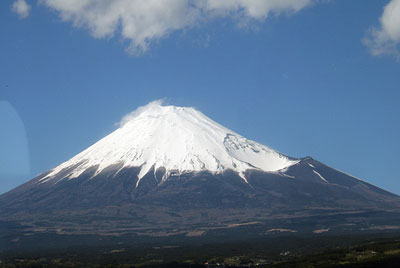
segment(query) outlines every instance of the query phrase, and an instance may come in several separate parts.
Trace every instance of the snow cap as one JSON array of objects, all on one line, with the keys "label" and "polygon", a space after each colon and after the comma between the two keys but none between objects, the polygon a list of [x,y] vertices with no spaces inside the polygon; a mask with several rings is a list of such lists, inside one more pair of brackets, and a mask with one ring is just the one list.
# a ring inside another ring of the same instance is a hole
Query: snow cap
[{"label": "snow cap", "polygon": [[[56,178],[58,174],[62,174],[63,178],[73,179],[78,177],[88,169],[96,169],[94,177],[109,166],[121,166],[120,170],[127,167],[139,167],[140,171],[138,175],[137,186],[144,176],[152,170],[156,171],[161,168],[166,171],[163,180],[167,180],[171,173],[182,173],[207,171],[211,173],[221,173],[228,169],[238,173],[247,182],[244,174],[246,170],[253,169],[268,172],[275,172],[288,167],[298,162],[266,146],[245,138],[231,130],[215,122],[197,110],[191,107],[162,106],[163,101],[157,100],[139,108],[122,118],[119,128],[112,133],[61,165],[52,170],[47,176],[42,179],[43,182]],[[70,170],[67,174],[63,170]]]}]

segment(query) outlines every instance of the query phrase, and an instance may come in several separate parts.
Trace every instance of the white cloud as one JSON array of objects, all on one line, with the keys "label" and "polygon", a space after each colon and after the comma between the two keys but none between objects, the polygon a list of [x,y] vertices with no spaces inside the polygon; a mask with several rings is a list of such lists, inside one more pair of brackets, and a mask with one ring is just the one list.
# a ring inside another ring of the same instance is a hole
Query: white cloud
[{"label": "white cloud", "polygon": [[133,54],[139,54],[148,50],[150,44],[154,41],[166,36],[172,32],[183,29],[216,17],[234,17],[238,22],[250,20],[265,20],[270,14],[293,13],[298,11],[309,5],[313,0],[67,0],[38,0],[41,4],[45,5],[56,11],[64,21],[72,22],[75,27],[83,27],[88,29],[95,38],[108,38],[120,34],[123,40],[127,40],[129,44],[127,50]]},{"label": "white cloud", "polygon": [[117,125],[118,125],[121,127],[123,126],[134,118],[141,113],[145,111],[153,110],[157,110],[166,103],[165,99],[160,99],[152,101],[146,105],[138,107],[137,109],[129,113],[124,116],[123,117]]},{"label": "white cloud", "polygon": [[24,1],[26,0],[17,0],[13,3],[12,8],[12,10],[19,15],[20,18],[25,18],[29,16],[30,11],[31,7]]},{"label": "white cloud", "polygon": [[266,19],[268,15],[272,12],[276,13],[287,12],[296,12],[303,8],[311,3],[311,0],[208,0],[203,2],[207,5],[207,10],[211,11],[220,12],[228,12],[232,13],[241,12],[241,16],[246,16],[255,19]]},{"label": "white cloud", "polygon": [[391,0],[385,7],[382,15],[380,19],[380,24],[379,28],[374,28],[370,29],[369,36],[363,39],[363,43],[368,47],[372,55],[378,56],[388,54],[393,55],[400,60],[399,43],[400,45],[400,0]]}]

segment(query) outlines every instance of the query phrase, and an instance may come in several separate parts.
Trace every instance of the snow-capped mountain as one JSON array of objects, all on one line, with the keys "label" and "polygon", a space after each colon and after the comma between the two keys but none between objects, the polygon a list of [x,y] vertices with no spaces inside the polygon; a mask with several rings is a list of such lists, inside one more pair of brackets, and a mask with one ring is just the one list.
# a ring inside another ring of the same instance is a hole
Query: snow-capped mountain
[{"label": "snow-capped mountain", "polygon": [[154,236],[154,230],[163,230],[163,233],[190,232],[191,228],[200,228],[204,230],[218,230],[250,222],[262,223],[269,229],[280,228],[289,222],[291,228],[318,228],[354,228],[358,230],[369,228],[371,224],[387,224],[387,218],[400,219],[400,198],[395,195],[343,172],[337,170],[309,157],[294,159],[246,138],[220,125],[193,108],[169,106],[163,106],[158,103],[152,103],[138,109],[123,119],[118,129],[69,160],[20,186],[0,196],[0,221],[23,222],[24,233],[40,231],[75,234],[120,234],[133,233],[141,236],[145,231]]},{"label": "snow-capped mountain", "polygon": [[[138,187],[141,179],[152,169],[155,173],[159,168],[164,168],[165,172],[161,182],[165,181],[172,172],[180,174],[199,171],[208,171],[215,174],[223,172],[230,169],[236,172],[247,182],[244,174],[246,170],[253,169],[269,172],[279,171],[299,162],[256,142],[247,139],[215,122],[194,108],[188,107],[163,106],[158,103],[151,103],[140,108],[125,118],[118,129],[71,159],[55,168],[39,181],[44,183],[55,178],[59,180],[76,178],[90,168],[95,168],[94,177],[110,166],[119,165],[119,170],[128,167],[140,167],[137,184]],[[64,170],[70,170],[62,176],[55,176]]]}]

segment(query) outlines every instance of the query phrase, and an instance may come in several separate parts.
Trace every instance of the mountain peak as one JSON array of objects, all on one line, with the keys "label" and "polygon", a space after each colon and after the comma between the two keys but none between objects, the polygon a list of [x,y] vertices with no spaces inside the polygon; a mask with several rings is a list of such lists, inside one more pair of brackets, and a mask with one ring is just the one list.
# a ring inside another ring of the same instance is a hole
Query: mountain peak
[{"label": "mountain peak", "polygon": [[[220,173],[229,169],[235,171],[247,182],[244,174],[246,170],[255,169],[267,172],[274,172],[288,167],[298,162],[278,152],[256,142],[245,138],[215,122],[197,110],[191,107],[164,106],[158,101],[139,108],[122,119],[119,128],[110,134],[71,159],[52,170],[48,175],[41,179],[42,182],[50,181],[54,178],[60,179],[74,179],[89,169],[96,169],[94,177],[108,167],[116,165],[121,169],[125,167],[140,167],[137,184],[153,167],[155,173],[160,167],[166,170],[162,181],[167,179],[171,173],[181,173],[207,171],[214,173]],[[57,174],[64,174],[60,178]]]},{"label": "mountain peak", "polygon": [[[13,227],[16,221],[23,222],[20,237],[29,232],[43,232],[78,235],[102,234],[118,235],[136,234],[128,238],[150,235],[153,242],[158,232],[182,238],[184,233],[194,230],[212,230],[210,236],[215,237],[215,231],[223,228],[220,234],[226,234],[226,230],[249,222],[266,223],[249,228],[256,234],[265,236],[263,231],[275,224],[280,228],[290,223],[289,229],[306,233],[326,225],[337,233],[360,231],[386,221],[398,222],[400,207],[399,197],[308,157],[300,159],[294,159],[244,137],[218,124],[194,108],[169,106],[164,106],[157,102],[142,107],[123,118],[120,127],[104,138],[64,163],[5,194],[0,196],[0,218],[9,220]],[[17,233],[13,229],[6,244],[14,244],[11,240]],[[343,226],[343,219],[351,224]],[[43,221],[52,223],[43,226]]]},{"label": "mountain peak", "polygon": [[170,105],[164,105],[164,102],[161,100],[156,100],[151,102],[144,106],[138,108],[132,112],[124,116],[120,122],[121,127],[133,120],[139,117],[151,117],[164,116],[168,114],[180,114],[198,112],[195,108],[191,107],[182,107]]}]

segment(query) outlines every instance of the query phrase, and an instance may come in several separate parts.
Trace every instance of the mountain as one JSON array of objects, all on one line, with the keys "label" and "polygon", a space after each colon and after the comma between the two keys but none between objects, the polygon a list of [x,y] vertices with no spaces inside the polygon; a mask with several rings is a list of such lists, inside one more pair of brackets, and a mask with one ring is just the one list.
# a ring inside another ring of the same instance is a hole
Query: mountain
[{"label": "mountain", "polygon": [[111,166],[119,166],[116,176],[120,170],[129,167],[136,167],[140,169],[135,187],[138,187],[142,178],[152,169],[156,172],[163,168],[162,184],[172,174],[182,174],[190,172],[206,171],[216,174],[231,170],[240,175],[246,181],[244,174],[246,170],[256,169],[268,172],[277,172],[298,162],[267,147],[245,138],[211,120],[201,113],[193,108],[185,107],[161,106],[154,103],[140,109],[129,116],[120,128],[71,159],[57,167],[39,181],[44,184],[51,181],[77,178],[90,169],[94,171],[92,178]]},{"label": "mountain", "polygon": [[299,159],[290,157],[242,136],[220,125],[192,107],[163,106],[155,102],[138,109],[123,119],[118,129],[69,160],[20,186],[0,196],[0,222],[19,224],[24,233],[90,234],[119,235],[128,233],[147,237],[178,235],[199,236],[212,232],[246,226],[253,226],[257,233],[265,234],[266,230],[284,230],[312,232],[318,229],[329,230],[373,230],[400,220],[400,197],[343,172],[337,170],[309,157]]}]

